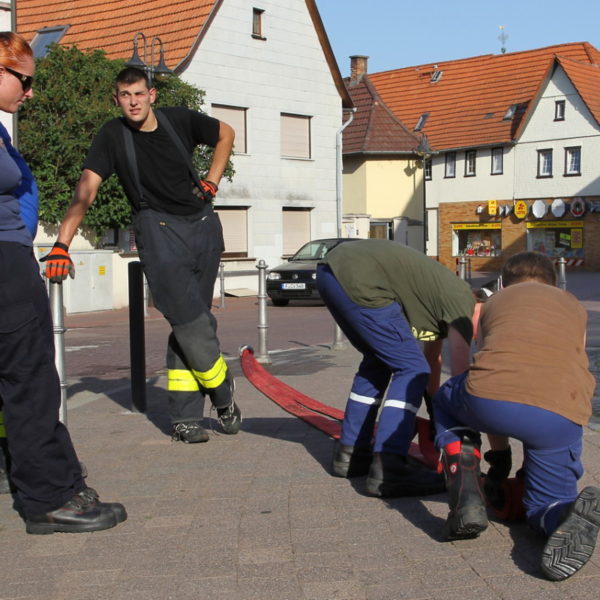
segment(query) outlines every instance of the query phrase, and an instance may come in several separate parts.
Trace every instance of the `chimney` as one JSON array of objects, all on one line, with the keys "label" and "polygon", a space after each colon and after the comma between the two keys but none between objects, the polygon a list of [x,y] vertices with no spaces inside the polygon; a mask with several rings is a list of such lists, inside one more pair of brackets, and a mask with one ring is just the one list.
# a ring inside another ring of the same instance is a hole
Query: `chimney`
[{"label": "chimney", "polygon": [[350,84],[356,84],[361,81],[363,76],[367,73],[367,66],[368,56],[360,55],[354,55],[350,57],[351,63],[351,67]]}]

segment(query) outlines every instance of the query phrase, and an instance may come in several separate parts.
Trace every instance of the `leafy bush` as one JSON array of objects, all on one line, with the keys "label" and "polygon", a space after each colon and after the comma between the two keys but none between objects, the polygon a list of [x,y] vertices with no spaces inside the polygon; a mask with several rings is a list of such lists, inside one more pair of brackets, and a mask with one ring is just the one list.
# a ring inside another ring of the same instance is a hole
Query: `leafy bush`
[{"label": "leafy bush", "polygon": [[[120,114],[112,99],[115,77],[124,66],[123,60],[109,60],[103,51],[99,50],[84,53],[75,47],[64,48],[55,44],[45,58],[37,60],[33,99],[25,103],[19,113],[19,148],[35,175],[40,193],[40,220],[52,224],[60,223],[72,199],[73,193],[80,176],[82,164],[94,136],[104,122]],[[130,206],[115,175],[102,184],[97,198],[87,214],[84,223],[96,231],[99,240],[107,229],[128,227],[131,220]],[[157,91],[157,106],[185,106],[199,111],[203,101],[204,92],[173,75],[155,77],[153,84]],[[194,162],[200,174],[205,173],[212,153],[210,149],[198,149]],[[233,172],[230,164],[226,175],[230,178]]]}]

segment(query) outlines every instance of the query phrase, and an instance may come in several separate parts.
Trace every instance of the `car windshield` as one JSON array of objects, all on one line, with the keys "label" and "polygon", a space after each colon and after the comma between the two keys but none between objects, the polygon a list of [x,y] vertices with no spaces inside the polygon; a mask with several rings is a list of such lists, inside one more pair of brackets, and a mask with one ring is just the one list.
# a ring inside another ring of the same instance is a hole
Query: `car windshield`
[{"label": "car windshield", "polygon": [[332,240],[320,240],[312,241],[306,244],[293,256],[288,260],[293,261],[319,260],[323,258],[327,253],[330,250],[341,241],[333,238]]}]

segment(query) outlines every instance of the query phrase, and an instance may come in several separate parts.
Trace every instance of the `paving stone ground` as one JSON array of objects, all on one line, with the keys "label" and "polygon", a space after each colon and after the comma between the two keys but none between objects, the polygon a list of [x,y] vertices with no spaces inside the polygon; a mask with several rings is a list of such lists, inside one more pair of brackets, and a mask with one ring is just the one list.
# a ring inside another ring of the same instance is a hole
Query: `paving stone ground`
[{"label": "paving stone ground", "polygon": [[[243,378],[237,360],[230,356],[229,363],[237,377],[237,397],[244,413],[243,430],[235,437],[213,432],[208,444],[190,445],[170,442],[164,372],[158,371],[148,382],[148,413],[131,413],[128,386],[86,389],[85,382],[70,382],[76,391],[69,399],[68,424],[76,447],[89,472],[89,482],[105,500],[124,502],[130,518],[112,530],[90,534],[37,536],[27,535],[9,496],[0,496],[1,565],[0,600],[61,600],[65,599],[124,600],[224,600],[463,600],[595,598],[600,588],[600,550],[580,573],[561,584],[544,580],[538,568],[543,540],[533,536],[523,524],[508,525],[493,521],[479,539],[444,544],[439,534],[447,513],[446,496],[382,500],[364,495],[364,477],[350,481],[332,477],[328,471],[333,443],[328,437],[281,410]],[[269,371],[290,385],[323,402],[342,409],[359,356],[352,348],[333,350],[325,343],[273,353]],[[600,288],[598,274],[586,274],[572,284],[590,314],[588,344],[592,367],[600,380]],[[593,425],[584,432],[584,485],[600,485],[600,434]],[[520,448],[514,443],[515,464],[519,464]]]}]

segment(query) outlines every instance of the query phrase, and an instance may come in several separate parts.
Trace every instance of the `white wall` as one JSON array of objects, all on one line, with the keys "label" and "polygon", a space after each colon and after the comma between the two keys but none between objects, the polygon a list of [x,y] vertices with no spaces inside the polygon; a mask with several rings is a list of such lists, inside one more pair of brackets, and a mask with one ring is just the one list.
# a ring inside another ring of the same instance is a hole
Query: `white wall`
[{"label": "white wall", "polygon": [[[600,194],[600,128],[587,108],[561,67],[558,67],[543,93],[538,105],[519,141],[516,156],[516,195],[520,198],[550,198]],[[564,176],[565,147],[581,146],[581,176]],[[543,149],[553,149],[553,176],[549,178],[537,178],[537,151]],[[561,121],[554,121],[556,100],[565,100],[565,119]]]},{"label": "white wall", "polygon": [[491,175],[491,148],[477,148],[476,167],[476,175],[472,177],[465,177],[465,151],[456,151],[456,169],[454,178],[445,178],[445,152],[441,153],[432,157],[432,179],[426,182],[426,200],[428,208],[437,208],[441,202],[481,201],[482,198],[489,199],[509,199],[513,197],[514,183],[514,146],[504,146],[503,163],[503,175]]},{"label": "white wall", "polygon": [[[264,0],[257,6],[263,9],[263,34],[267,40],[252,39],[252,4],[244,0],[225,0],[189,66],[182,74],[182,78],[206,90],[205,107],[208,113],[213,103],[247,108],[247,154],[234,156],[233,162],[236,173],[232,183],[221,182],[217,204],[249,206],[248,220],[249,230],[248,252],[250,257],[265,259],[269,267],[280,263],[282,254],[282,206],[313,207],[311,218],[312,238],[336,236],[336,133],[341,125],[341,99],[337,91],[304,0]],[[280,159],[280,112],[311,116],[312,156],[310,160]]]},{"label": "white wall", "polygon": [[[12,31],[12,25],[11,2],[6,2],[0,1],[0,31]],[[11,136],[12,138],[12,133],[13,115],[0,111],[0,121],[6,128]]]}]

